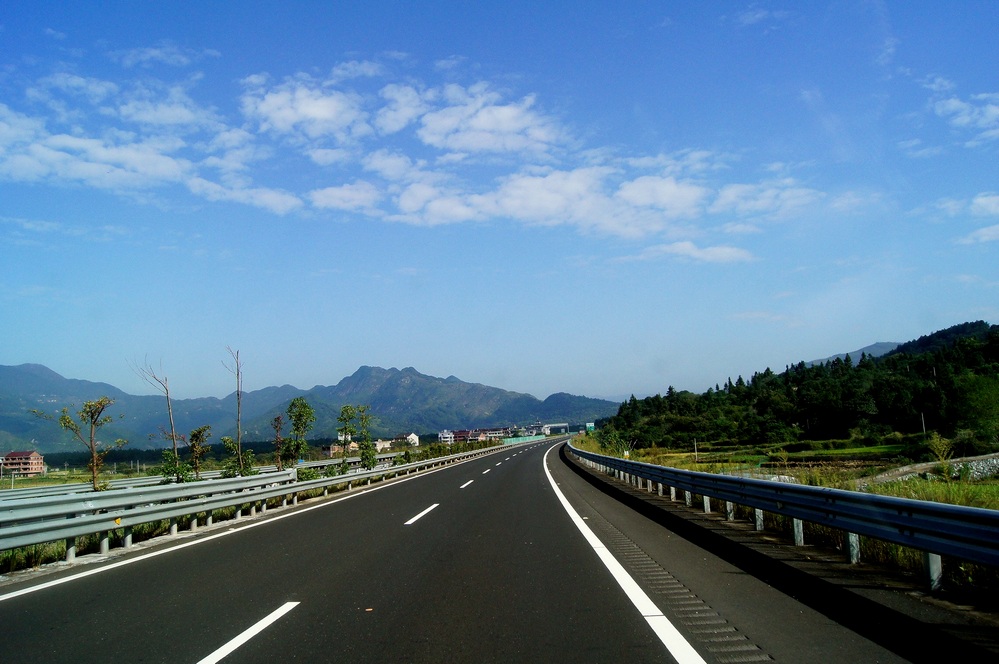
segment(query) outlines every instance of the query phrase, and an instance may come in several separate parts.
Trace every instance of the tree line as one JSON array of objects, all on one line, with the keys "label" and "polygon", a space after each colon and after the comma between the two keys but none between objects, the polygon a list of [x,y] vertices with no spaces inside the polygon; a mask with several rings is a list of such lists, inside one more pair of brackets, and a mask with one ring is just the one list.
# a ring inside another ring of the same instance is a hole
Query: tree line
[{"label": "tree line", "polygon": [[[200,479],[203,464],[212,453],[210,425],[199,426],[186,435],[177,431],[174,421],[172,400],[168,378],[155,370],[147,362],[143,365],[133,364],[133,371],[164,395],[168,426],[161,427],[160,435],[170,443],[170,447],[161,451],[156,471],[167,481],[185,482]],[[54,421],[76,441],[86,448],[86,459],[94,490],[107,489],[107,483],[101,481],[100,474],[110,456],[128,444],[123,438],[111,442],[101,438],[101,429],[115,420],[108,412],[115,400],[106,396],[84,402],[78,411],[72,412],[68,406],[55,415],[38,410],[31,410],[37,417]],[[271,423],[274,430],[273,457],[279,470],[309,455],[310,447],[306,438],[316,420],[315,411],[304,397],[296,397],[289,403],[286,413],[277,415]],[[232,361],[222,363],[234,376],[236,381],[236,437],[220,437],[224,453],[220,459],[224,478],[256,474],[254,450],[243,445],[241,418],[243,367],[238,350],[226,347]],[[343,426],[338,430],[344,442],[341,464],[329,467],[329,474],[341,474],[347,471],[346,444],[360,431],[361,465],[367,469],[374,469],[376,456],[369,429],[372,417],[368,406],[344,405],[338,419]],[[303,468],[298,479],[308,479],[317,472]],[[283,433],[286,422],[291,426],[291,437],[285,438]]]},{"label": "tree line", "polygon": [[981,321],[959,325],[906,343],[878,359],[864,354],[855,364],[849,355],[816,364],[797,363],[778,374],[768,368],[745,379],[741,376],[698,394],[669,387],[665,393],[642,399],[629,398],[613,417],[597,421],[600,444],[616,448],[662,447],[685,450],[692,449],[696,442],[724,445],[784,446],[794,442],[862,438],[871,444],[893,437],[933,433],[955,440],[955,451],[964,454],[984,453],[999,448],[999,327]]}]

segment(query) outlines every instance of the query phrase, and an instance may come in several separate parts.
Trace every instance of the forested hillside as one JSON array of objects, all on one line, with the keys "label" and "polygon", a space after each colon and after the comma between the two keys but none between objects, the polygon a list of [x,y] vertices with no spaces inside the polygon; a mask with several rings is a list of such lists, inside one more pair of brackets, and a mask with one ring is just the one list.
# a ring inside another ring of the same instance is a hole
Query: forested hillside
[{"label": "forested hillside", "polygon": [[941,436],[956,437],[967,454],[996,448],[999,431],[999,328],[980,321],[956,326],[905,344],[880,359],[863,355],[855,364],[850,357],[808,366],[803,361],[779,374],[767,369],[745,380],[741,376],[700,394],[668,388],[666,394],[626,401],[615,416],[597,423],[604,440],[623,441],[638,448],[656,446],[678,449],[692,448],[694,441],[727,444],[779,445],[804,440],[823,440],[862,437],[876,439],[899,433],[938,432]]}]

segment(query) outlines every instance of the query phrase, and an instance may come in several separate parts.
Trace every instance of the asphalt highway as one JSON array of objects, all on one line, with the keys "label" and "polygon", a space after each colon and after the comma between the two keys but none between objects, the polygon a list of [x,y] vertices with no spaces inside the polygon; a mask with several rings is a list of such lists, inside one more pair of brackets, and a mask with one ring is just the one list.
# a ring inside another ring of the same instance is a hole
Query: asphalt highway
[{"label": "asphalt highway", "polygon": [[187,535],[163,538],[150,547],[0,585],[0,663],[25,662],[436,662],[897,662],[909,659],[806,604],[620,502],[573,469],[549,443],[520,446],[427,473],[385,483]]}]

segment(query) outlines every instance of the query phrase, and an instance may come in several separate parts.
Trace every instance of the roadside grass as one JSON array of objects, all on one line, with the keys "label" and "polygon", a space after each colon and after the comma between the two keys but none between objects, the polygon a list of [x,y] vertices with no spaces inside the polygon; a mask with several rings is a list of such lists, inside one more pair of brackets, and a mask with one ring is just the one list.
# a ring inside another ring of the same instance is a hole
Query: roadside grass
[{"label": "roadside grass", "polygon": [[[785,476],[805,485],[856,490],[858,481],[888,470],[912,463],[920,451],[913,443],[870,445],[851,445],[851,440],[796,444],[796,452],[777,446],[768,448],[702,445],[697,453],[654,447],[633,450],[630,455],[633,460],[685,470],[742,475],[753,477]],[[866,484],[864,491],[875,494],[989,509],[999,510],[999,477],[982,480],[948,479],[946,460],[941,462],[938,474],[888,482]],[[959,560],[943,558],[944,588],[954,598],[992,607],[999,607],[999,568]],[[869,537],[860,537],[860,561],[918,576],[924,574],[923,552]],[[803,523],[805,543],[839,551],[846,555],[846,532],[810,523]],[[793,519],[764,511],[764,529],[793,539]],[[598,453],[618,456],[600,448],[594,435],[572,441],[574,445]],[[736,519],[752,521],[755,517],[753,508],[735,505]],[[711,511],[723,514],[725,508],[721,501],[711,500]],[[699,509],[703,503],[702,496],[695,496],[692,504]]]}]

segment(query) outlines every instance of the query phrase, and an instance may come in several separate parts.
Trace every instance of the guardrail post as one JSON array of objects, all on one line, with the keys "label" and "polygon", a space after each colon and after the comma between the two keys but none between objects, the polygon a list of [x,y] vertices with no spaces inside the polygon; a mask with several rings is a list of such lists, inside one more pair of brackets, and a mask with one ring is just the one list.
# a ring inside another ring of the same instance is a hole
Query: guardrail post
[{"label": "guardrail post", "polygon": [[104,531],[100,533],[100,555],[108,555],[110,548],[110,535],[109,531]]},{"label": "guardrail post", "polygon": [[735,516],[734,503],[730,501],[725,501],[725,513],[726,521],[735,521]]},{"label": "guardrail post", "polygon": [[234,520],[238,520],[242,518],[242,506],[240,505],[241,506],[237,506],[234,516]]},{"label": "guardrail post", "polygon": [[923,552],[923,564],[927,575],[929,587],[931,591],[938,591],[942,583],[942,561],[940,555],[928,552]]},{"label": "guardrail post", "polygon": [[710,497],[706,495],[702,496],[703,508],[704,513],[711,513],[711,508]]},{"label": "guardrail post", "polygon": [[265,499],[261,501],[260,502],[260,510],[261,514],[266,513],[267,509],[267,500]]},{"label": "guardrail post", "polygon": [[189,528],[191,532],[196,532],[198,529],[198,514],[193,514],[190,521]]},{"label": "guardrail post", "polygon": [[794,540],[795,546],[804,546],[803,525],[802,520],[793,517],[793,530]]},{"label": "guardrail post", "polygon": [[847,533],[846,535],[849,560],[850,564],[857,564],[860,560],[860,539],[858,534],[852,533]]},{"label": "guardrail post", "polygon": [[253,502],[255,503],[251,503],[250,510],[250,514],[251,518],[256,516],[257,508],[257,503]]},{"label": "guardrail post", "polygon": [[664,494],[663,485],[661,482],[657,482],[658,487],[657,492],[658,496],[662,497]]},{"label": "guardrail post", "polygon": [[688,508],[692,506],[692,499],[693,497],[691,492],[685,490],[684,493],[684,498],[685,504]]},{"label": "guardrail post", "polygon": [[66,539],[66,553],[65,560],[67,563],[71,563],[75,562],[77,549],[76,544],[76,537],[71,537]]},{"label": "guardrail post", "polygon": [[754,509],[754,514],[755,530],[759,531],[763,531],[764,527],[763,510],[759,509]]},{"label": "guardrail post", "polygon": [[297,492],[292,495],[292,505],[297,507],[298,503],[298,494]]},{"label": "guardrail post", "polygon": [[177,535],[178,531],[178,524],[176,518],[171,518],[169,524],[170,522],[169,529],[169,535],[173,536]]},{"label": "guardrail post", "polygon": [[126,548],[130,548],[133,544],[133,530],[132,526],[127,526],[124,528],[123,547]]},{"label": "guardrail post", "polygon": [[677,496],[676,487],[674,486],[670,486],[669,489],[670,500],[673,502],[677,502]]}]

